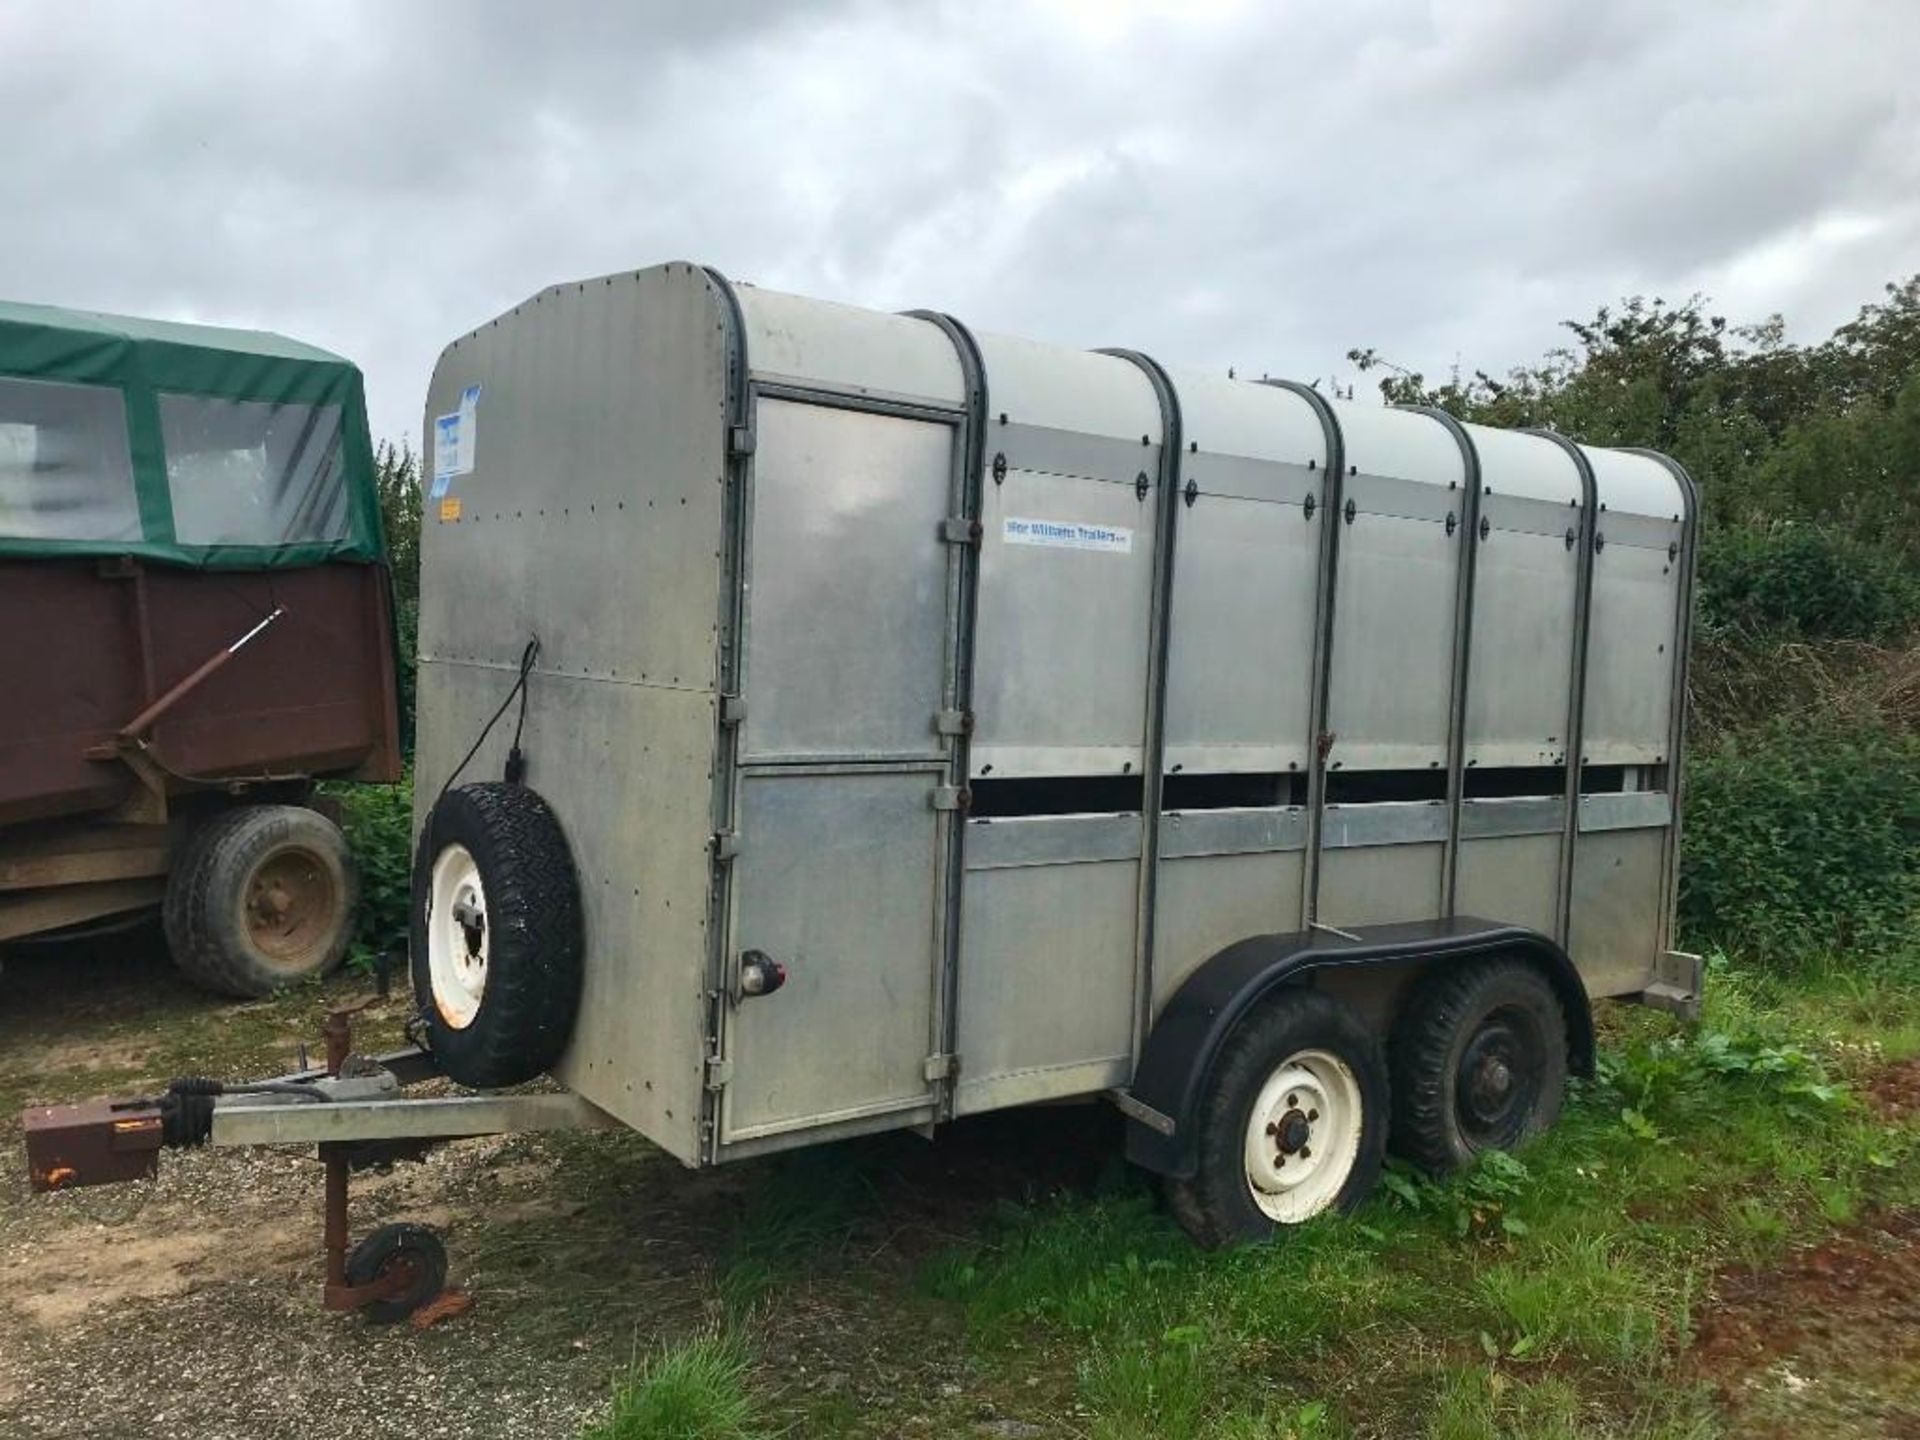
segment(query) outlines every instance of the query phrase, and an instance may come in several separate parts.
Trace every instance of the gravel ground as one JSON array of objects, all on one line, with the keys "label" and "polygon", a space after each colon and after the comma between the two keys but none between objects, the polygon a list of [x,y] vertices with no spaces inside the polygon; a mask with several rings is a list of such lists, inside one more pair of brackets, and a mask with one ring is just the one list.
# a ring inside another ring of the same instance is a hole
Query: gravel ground
[{"label": "gravel ground", "polygon": [[[1049,1379],[1023,1378],[1009,1405],[970,1369],[958,1316],[920,1295],[912,1278],[926,1254],[966,1231],[999,1199],[1084,1181],[1112,1152],[1106,1124],[1055,1110],[931,1146],[909,1135],[693,1175],[628,1133],[472,1140],[442,1146],[425,1163],[354,1177],[353,1234],[399,1218],[433,1225],[448,1245],[453,1280],[473,1295],[473,1308],[422,1332],[321,1311],[320,1167],[308,1154],[281,1149],[167,1154],[157,1181],[45,1197],[26,1192],[16,1106],[155,1089],[171,1074],[261,1075],[289,1067],[298,1036],[316,1037],[323,1012],[360,994],[351,980],[256,1005],[228,1006],[186,990],[152,954],[75,960],[37,951],[0,971],[0,1437],[171,1440],[357,1437],[570,1437],[605,1405],[611,1381],[639,1355],[717,1324],[723,1312],[716,1279],[743,1233],[821,1177],[819,1166],[848,1166],[859,1199],[848,1225],[797,1239],[752,1310],[757,1394],[786,1434],[1059,1434],[1027,1423],[1065,1406]],[[391,1038],[401,1016],[397,1003],[367,1016],[368,1050]]]}]

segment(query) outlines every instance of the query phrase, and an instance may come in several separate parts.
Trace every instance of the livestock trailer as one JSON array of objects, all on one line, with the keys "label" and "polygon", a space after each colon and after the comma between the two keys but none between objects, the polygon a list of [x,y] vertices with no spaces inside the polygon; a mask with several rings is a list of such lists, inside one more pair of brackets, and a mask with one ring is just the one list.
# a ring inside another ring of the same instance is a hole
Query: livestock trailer
[{"label": "livestock trailer", "polygon": [[[1107,1096],[1127,1115],[1129,1157],[1165,1178],[1173,1213],[1207,1244],[1257,1236],[1364,1196],[1392,1143],[1436,1170],[1549,1125],[1567,1074],[1592,1064],[1591,997],[1633,998],[1686,1012],[1698,1002],[1699,962],[1672,949],[1683,706],[1697,500],[1672,461],[1226,376],[973,331],[944,314],[887,315],[733,284],[699,265],[673,264],[549,288],[446,348],[431,380],[420,646],[413,976],[430,1064],[469,1087],[501,1087],[551,1072],[565,1093],[402,1100],[394,1066],[349,1066],[330,1105],[262,1095],[222,1098],[197,1128],[217,1142],[420,1138],[529,1124],[626,1124],[690,1167],[1030,1103]],[[330,1271],[335,1304],[406,1292],[377,1255]]]},{"label": "livestock trailer", "polygon": [[401,773],[392,616],[360,373],[343,358],[280,336],[18,304],[0,304],[0,658],[8,702],[0,710],[0,944],[163,906],[174,959],[197,982],[234,994],[257,994],[337,965],[352,933],[354,868],[337,826],[309,806],[316,777],[393,781]]}]

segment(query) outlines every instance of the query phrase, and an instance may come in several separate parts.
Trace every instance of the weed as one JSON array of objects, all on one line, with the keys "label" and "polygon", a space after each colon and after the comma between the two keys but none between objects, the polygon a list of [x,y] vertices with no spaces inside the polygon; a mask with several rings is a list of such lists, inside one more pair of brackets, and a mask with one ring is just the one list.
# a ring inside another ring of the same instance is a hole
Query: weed
[{"label": "weed", "polygon": [[1529,1232],[1525,1221],[1511,1211],[1512,1201],[1523,1193],[1530,1172],[1523,1160],[1505,1151],[1487,1151],[1479,1155],[1472,1166],[1442,1184],[1403,1161],[1391,1160],[1381,1179],[1386,1193],[1411,1212],[1440,1215],[1459,1238],[1500,1236],[1519,1237]]},{"label": "weed", "polygon": [[616,1382],[610,1412],[604,1420],[583,1432],[582,1440],[753,1440],[767,1433],[757,1420],[757,1409],[745,1386],[749,1361],[737,1341],[717,1336],[703,1336],[678,1346],[661,1350],[638,1364],[628,1376]]}]

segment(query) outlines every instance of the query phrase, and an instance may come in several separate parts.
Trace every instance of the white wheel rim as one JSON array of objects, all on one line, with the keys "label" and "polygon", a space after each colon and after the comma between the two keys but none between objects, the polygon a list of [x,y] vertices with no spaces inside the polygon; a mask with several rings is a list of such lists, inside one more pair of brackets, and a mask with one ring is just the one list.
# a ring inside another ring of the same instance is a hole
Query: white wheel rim
[{"label": "white wheel rim", "polygon": [[476,861],[464,846],[452,843],[440,852],[433,865],[426,927],[430,986],[435,1007],[449,1026],[464,1030],[477,1015],[485,992],[490,941],[485,894]]},{"label": "white wheel rim", "polygon": [[1244,1161],[1249,1191],[1262,1214],[1279,1224],[1298,1224],[1328,1209],[1338,1198],[1354,1168],[1360,1150],[1364,1105],[1358,1081],[1349,1066],[1337,1056],[1324,1050],[1305,1050],[1288,1057],[1274,1070],[1258,1094],[1249,1115],[1244,1144]]}]

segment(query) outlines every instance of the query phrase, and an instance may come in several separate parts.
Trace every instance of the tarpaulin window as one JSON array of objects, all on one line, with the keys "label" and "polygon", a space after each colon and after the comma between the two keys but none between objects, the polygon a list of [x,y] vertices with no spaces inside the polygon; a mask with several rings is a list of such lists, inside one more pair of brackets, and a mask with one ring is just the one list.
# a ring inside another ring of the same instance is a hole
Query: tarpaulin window
[{"label": "tarpaulin window", "polygon": [[7,539],[94,542],[138,542],[142,537],[132,470],[125,404],[119,389],[0,376],[0,536]]},{"label": "tarpaulin window", "polygon": [[183,545],[271,546],[347,540],[350,528],[349,495],[341,456],[341,407],[226,399],[196,395],[162,394],[158,402],[176,539]]}]

